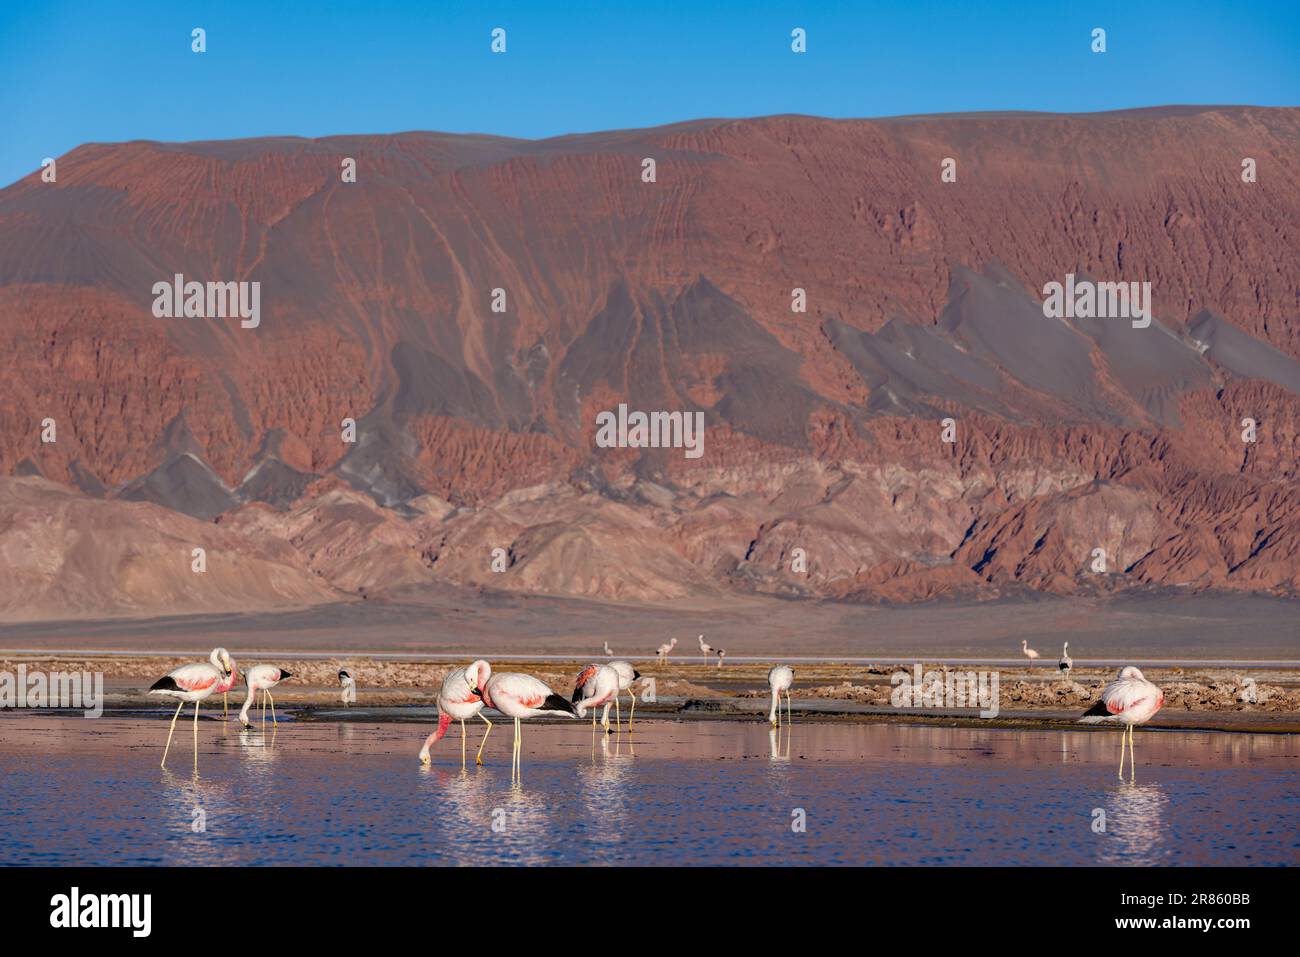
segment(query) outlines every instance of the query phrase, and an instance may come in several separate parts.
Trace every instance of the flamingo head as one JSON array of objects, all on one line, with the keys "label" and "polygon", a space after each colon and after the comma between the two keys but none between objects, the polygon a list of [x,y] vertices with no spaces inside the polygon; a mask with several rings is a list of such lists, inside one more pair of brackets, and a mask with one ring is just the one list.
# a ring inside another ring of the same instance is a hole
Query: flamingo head
[{"label": "flamingo head", "polygon": [[234,671],[234,663],[226,648],[214,648],[210,658],[211,663],[220,670],[225,675],[231,675]]},{"label": "flamingo head", "polygon": [[490,664],[485,660],[479,659],[470,664],[466,672],[466,679],[472,694],[481,696],[482,690],[491,674]]},{"label": "flamingo head", "polygon": [[1136,666],[1126,666],[1119,672],[1119,679],[1128,679],[1145,680],[1141,671]]}]

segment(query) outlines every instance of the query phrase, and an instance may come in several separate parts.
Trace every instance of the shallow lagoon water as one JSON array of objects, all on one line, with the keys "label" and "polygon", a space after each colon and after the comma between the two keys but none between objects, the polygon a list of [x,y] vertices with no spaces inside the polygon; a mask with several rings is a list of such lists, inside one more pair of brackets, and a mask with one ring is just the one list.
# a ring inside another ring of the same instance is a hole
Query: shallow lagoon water
[{"label": "shallow lagoon water", "polygon": [[[458,725],[435,747],[433,767],[420,767],[415,756],[428,728],[420,724],[282,721],[277,732],[240,731],[234,721],[201,720],[199,774],[193,772],[191,725],[180,721],[166,771],[157,767],[169,717],[160,713],[82,718],[13,711],[0,716],[0,864],[231,865],[280,864],[770,864],[995,865],[1300,864],[1300,742],[1292,735],[1138,731],[1136,784],[1116,780],[1120,731],[1027,731],[849,723],[797,724],[779,736],[761,722],[638,720],[635,735],[593,737],[587,723],[525,725],[522,784],[510,783],[511,724],[497,721],[480,768],[472,762],[483,723],[470,723],[469,766],[462,773]],[[1105,832],[1093,830],[1101,809]],[[804,815],[806,831],[791,827]]]}]

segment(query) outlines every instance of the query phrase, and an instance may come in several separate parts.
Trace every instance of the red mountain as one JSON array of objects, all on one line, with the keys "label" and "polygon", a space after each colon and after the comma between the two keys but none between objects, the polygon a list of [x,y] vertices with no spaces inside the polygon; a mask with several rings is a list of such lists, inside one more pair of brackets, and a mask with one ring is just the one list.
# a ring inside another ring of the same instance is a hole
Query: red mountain
[{"label": "red mountain", "polygon": [[[1300,109],[1181,107],[1094,115],[979,114],[846,122],[800,117],[715,121],[533,141],[437,134],[82,146],[58,160],[55,184],[33,175],[0,192],[0,289],[6,400],[0,408],[0,476],[43,475],[115,510],[140,500],[220,524],[230,553],[298,567],[257,601],[317,600],[446,582],[638,600],[749,592],[897,600],[1031,588],[1067,594],[1166,586],[1294,593],[1300,586],[1300,235]],[[622,403],[634,410],[703,412],[705,454],[596,447],[596,415]],[[1065,278],[1151,283],[1155,320],[1143,330],[1124,319],[1045,319],[1042,287]],[[52,600],[64,562],[35,567],[13,518],[37,493],[13,481],[0,499],[0,570],[46,582],[0,608],[10,618],[89,613]],[[178,275],[201,282],[260,282],[261,323],[253,330],[230,318],[155,318],[153,285]],[[78,546],[56,536],[42,546],[105,562],[112,551],[89,530]],[[102,609],[141,611],[139,589]],[[113,568],[96,569],[96,595],[112,592]],[[43,419],[56,420],[57,442],[41,443]],[[357,442],[341,441],[343,419],[357,420]],[[1255,160],[1258,182],[1242,182],[1243,158]],[[807,312],[791,311],[793,289],[806,290]],[[356,159],[356,183],[339,176],[345,157]],[[941,181],[943,159],[956,160],[956,182]],[[502,548],[507,571],[492,571],[492,548]],[[1243,442],[1244,418],[1256,421],[1257,441]],[[940,439],[946,417],[955,420],[955,443]]]}]

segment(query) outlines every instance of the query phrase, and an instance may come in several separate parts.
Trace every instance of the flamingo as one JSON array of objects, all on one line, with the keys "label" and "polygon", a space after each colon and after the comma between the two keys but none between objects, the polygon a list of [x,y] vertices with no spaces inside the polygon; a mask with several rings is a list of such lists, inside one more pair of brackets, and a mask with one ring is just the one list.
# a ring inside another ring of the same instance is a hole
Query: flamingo
[{"label": "flamingo", "polygon": [[[1137,667],[1127,666],[1120,671],[1118,677],[1103,689],[1101,699],[1079,718],[1081,723],[1099,723],[1105,721],[1124,724],[1131,757],[1131,775],[1135,777],[1135,756],[1133,752],[1133,729],[1135,725],[1145,723],[1159,711],[1165,701],[1162,690],[1146,679]],[[1122,736],[1119,775],[1121,781],[1124,759],[1124,739]]]},{"label": "flamingo", "polygon": [[584,717],[587,709],[592,710],[592,726],[594,734],[596,722],[595,709],[603,704],[605,709],[601,719],[601,726],[608,732],[608,712],[611,701],[617,705],[617,695],[620,688],[620,674],[613,666],[590,664],[576,678],[572,701],[577,707],[577,717]]},{"label": "flamingo", "polygon": [[703,658],[707,661],[709,655],[713,653],[714,649],[704,641],[704,637],[701,633],[697,639],[700,649]]},{"label": "flamingo", "polygon": [[779,703],[780,695],[783,691],[786,695],[787,709],[787,724],[792,720],[790,713],[790,696],[789,691],[794,679],[793,669],[787,665],[777,665],[770,669],[768,676],[768,681],[772,694],[772,702],[769,720],[772,725],[779,726]]},{"label": "flamingo", "polygon": [[1022,652],[1030,661],[1032,668],[1032,662],[1040,657],[1038,652],[1035,650],[1027,647],[1027,640],[1022,639]]},{"label": "flamingo", "polygon": [[1068,641],[1064,642],[1062,657],[1061,657],[1058,663],[1059,670],[1063,676],[1068,677],[1073,667],[1073,662],[1068,653]]},{"label": "flamingo", "polygon": [[1257,682],[1254,677],[1248,676],[1243,678],[1238,678],[1241,690],[1239,697],[1243,703],[1258,704],[1258,697]]},{"label": "flamingo", "polygon": [[214,648],[207,662],[187,664],[174,669],[150,686],[148,693],[178,699],[178,705],[169,729],[169,735],[160,766],[164,767],[178,716],[184,704],[193,702],[195,706],[194,721],[194,764],[197,771],[197,726],[199,703],[214,694],[219,686],[233,671],[233,665],[229,653],[223,648]]},{"label": "flamingo", "polygon": [[716,653],[718,660],[718,668],[723,667],[724,659],[727,653],[724,649],[718,649]]},{"label": "flamingo", "polygon": [[350,703],[355,704],[356,700],[355,682],[352,676],[345,670],[340,670],[338,673],[339,682],[342,689],[342,704],[346,706]]},{"label": "flamingo", "polygon": [[546,684],[531,676],[519,673],[498,673],[490,676],[484,684],[473,689],[480,694],[485,704],[506,716],[514,719],[515,733],[512,767],[512,782],[521,776],[521,719],[547,715],[566,717],[576,717],[576,711],[570,703],[550,689]]},{"label": "flamingo", "polygon": [[[621,660],[611,662],[609,666],[618,673],[618,687],[619,691],[627,690],[632,700],[631,712],[629,718],[629,734],[630,732],[637,699],[631,685],[642,676],[630,662]],[[607,704],[604,719],[606,727],[608,726],[607,718],[608,706]],[[614,703],[617,709],[617,696]]]},{"label": "flamingo", "polygon": [[613,652],[610,647],[607,640],[603,642],[603,648],[604,654],[608,657],[613,657]]},{"label": "flamingo", "polygon": [[419,760],[426,765],[431,763],[429,747],[443,737],[453,719],[459,720],[462,732],[462,771],[466,764],[466,742],[465,719],[478,715],[488,725],[476,755],[476,765],[482,765],[482,752],[493,725],[482,713],[484,702],[477,690],[492,675],[489,662],[479,659],[464,667],[452,671],[444,680],[437,700],[439,711],[439,721],[437,729],[427,737],[419,754]]},{"label": "flamingo", "polygon": [[238,679],[238,669],[236,661],[232,658],[229,658],[230,673],[221,680],[213,693],[221,693],[223,696],[223,720],[228,720],[228,692],[232,690]]},{"label": "flamingo", "polygon": [[271,665],[262,664],[254,666],[246,671],[245,678],[248,693],[240,715],[240,720],[243,727],[248,728],[252,726],[248,718],[248,712],[258,691],[263,693],[262,720],[264,727],[266,702],[270,700],[273,724],[278,725],[270,689],[293,675],[287,671]]},{"label": "flamingo", "polygon": [[677,643],[677,638],[672,638],[669,643],[661,644],[656,651],[656,655],[659,656],[659,665],[662,667],[663,662],[671,652]]}]

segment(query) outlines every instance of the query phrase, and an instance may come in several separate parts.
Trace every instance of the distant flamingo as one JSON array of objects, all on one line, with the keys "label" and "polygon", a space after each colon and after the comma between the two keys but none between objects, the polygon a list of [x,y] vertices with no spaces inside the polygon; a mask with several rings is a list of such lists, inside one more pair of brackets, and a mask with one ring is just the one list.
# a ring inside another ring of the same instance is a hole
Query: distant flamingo
[{"label": "distant flamingo", "polygon": [[603,648],[604,654],[608,657],[613,657],[613,652],[610,647],[607,641],[603,641]]},{"label": "distant flamingo", "polygon": [[1240,699],[1243,703],[1254,704],[1258,704],[1258,695],[1257,682],[1254,677],[1247,676],[1243,678],[1239,678],[1239,684],[1241,688]]},{"label": "distant flamingo", "polygon": [[724,649],[718,649],[717,652],[718,664],[718,668],[723,667],[724,659],[727,653]]},{"label": "distant flamingo", "polygon": [[701,653],[705,660],[713,653],[714,649],[704,641],[704,637],[701,633],[697,638]]},{"label": "distant flamingo", "polygon": [[608,712],[611,701],[617,703],[620,680],[618,671],[609,665],[590,664],[577,676],[571,702],[577,706],[577,716],[582,719],[589,708],[592,712],[592,725],[594,733],[596,721],[595,709],[602,704],[606,707],[601,719],[601,726],[608,731]]},{"label": "distant flamingo", "polygon": [[661,644],[655,653],[659,658],[659,665],[661,668],[663,663],[667,657],[672,651],[677,643],[677,638],[672,638],[669,643]]},{"label": "distant flamingo", "polygon": [[1058,668],[1063,676],[1068,677],[1073,667],[1073,662],[1068,653],[1068,640],[1064,644],[1062,656],[1058,663]]},{"label": "distant flamingo", "polygon": [[1035,650],[1027,647],[1027,640],[1022,639],[1022,652],[1030,661],[1032,668],[1032,662],[1040,657],[1038,652]]},{"label": "distant flamingo", "polygon": [[355,681],[351,675],[345,670],[338,671],[338,677],[342,691],[342,705],[356,704],[356,690]]},{"label": "distant flamingo", "polygon": [[492,676],[489,662],[480,659],[453,671],[444,680],[437,701],[440,714],[437,729],[427,737],[419,754],[419,760],[426,765],[431,764],[430,745],[442,739],[453,719],[459,720],[462,732],[462,770],[466,765],[466,739],[465,720],[477,715],[486,723],[487,727],[476,756],[476,765],[482,765],[482,752],[493,724],[481,713],[485,703],[477,690]]},{"label": "distant flamingo", "polygon": [[576,712],[570,703],[550,689],[546,684],[531,676],[519,673],[498,673],[491,676],[484,685],[477,688],[487,706],[495,709],[506,716],[514,719],[515,733],[512,767],[512,781],[521,777],[521,719],[549,715],[565,717],[576,717]]},{"label": "distant flamingo", "polygon": [[[1111,722],[1125,724],[1131,763],[1131,776],[1135,776],[1135,756],[1133,752],[1133,729],[1135,725],[1147,722],[1160,710],[1164,701],[1164,695],[1160,688],[1145,679],[1138,667],[1128,666],[1119,671],[1119,676],[1103,689],[1101,699],[1079,718],[1081,723]],[[1122,735],[1119,774],[1121,781],[1124,761],[1124,739]]]},{"label": "distant flamingo", "polygon": [[[635,710],[636,700],[635,694],[631,687],[634,681],[640,679],[641,675],[630,662],[620,660],[611,662],[609,666],[618,673],[618,687],[620,692],[624,690],[628,691],[632,702],[629,720],[629,734],[630,732]],[[604,717],[604,723],[608,728],[607,714],[609,705],[606,705],[606,711]],[[616,710],[618,705],[616,696],[615,701]]]},{"label": "distant flamingo", "polygon": [[790,712],[790,696],[789,691],[794,679],[793,669],[787,665],[776,665],[768,673],[769,686],[772,692],[772,702],[769,720],[772,725],[779,726],[779,704],[781,692],[785,692],[787,707],[787,724],[792,720]]},{"label": "distant flamingo", "polygon": [[177,699],[179,703],[170,725],[168,738],[161,764],[164,768],[177,718],[184,704],[193,702],[195,706],[194,719],[194,764],[197,771],[197,726],[199,703],[214,694],[219,686],[233,671],[231,658],[225,648],[217,648],[212,651],[208,662],[187,664],[174,669],[151,686],[148,693]]},{"label": "distant flamingo", "polygon": [[252,726],[248,718],[248,712],[257,694],[260,690],[263,696],[262,707],[262,720],[264,728],[266,701],[270,701],[273,724],[278,725],[270,689],[292,676],[289,672],[274,666],[263,664],[248,669],[245,674],[248,693],[239,717],[243,727],[248,728]]}]

